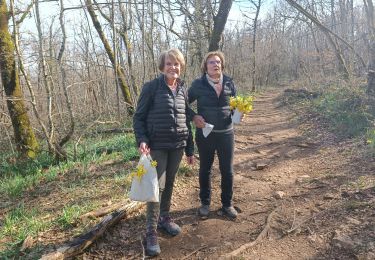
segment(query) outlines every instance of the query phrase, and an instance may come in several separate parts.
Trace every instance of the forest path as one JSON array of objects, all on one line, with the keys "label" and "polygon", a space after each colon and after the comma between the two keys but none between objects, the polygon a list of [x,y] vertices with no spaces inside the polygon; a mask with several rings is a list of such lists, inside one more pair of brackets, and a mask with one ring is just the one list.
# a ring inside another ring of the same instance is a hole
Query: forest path
[{"label": "forest path", "polygon": [[[375,217],[371,209],[363,211],[362,206],[345,208],[348,201],[373,201],[375,190],[364,187],[360,192],[352,184],[358,176],[373,176],[374,163],[365,166],[359,162],[362,155],[357,154],[355,145],[348,143],[337,145],[331,136],[315,133],[307,137],[300,129],[308,127],[298,123],[294,118],[295,114],[280,103],[281,90],[273,90],[259,95],[254,102],[254,109],[250,115],[246,116],[240,125],[235,126],[234,195],[234,204],[240,212],[237,219],[233,221],[219,215],[220,201],[220,177],[216,156],[213,173],[211,214],[208,219],[203,220],[196,215],[199,204],[198,194],[199,188],[197,175],[181,177],[176,184],[173,200],[172,215],[183,231],[179,236],[171,237],[161,232],[159,242],[163,253],[154,259],[218,259],[254,240],[267,225],[267,235],[255,245],[237,254],[240,259],[347,259],[360,255],[371,258],[375,248],[373,241],[375,237],[374,226],[367,233],[369,241],[364,241],[362,237]],[[130,221],[123,221],[113,228],[81,257],[85,259],[105,258],[110,259],[142,259],[142,249],[139,237],[144,231],[144,216]],[[358,250],[358,243],[366,246],[367,250]]]}]

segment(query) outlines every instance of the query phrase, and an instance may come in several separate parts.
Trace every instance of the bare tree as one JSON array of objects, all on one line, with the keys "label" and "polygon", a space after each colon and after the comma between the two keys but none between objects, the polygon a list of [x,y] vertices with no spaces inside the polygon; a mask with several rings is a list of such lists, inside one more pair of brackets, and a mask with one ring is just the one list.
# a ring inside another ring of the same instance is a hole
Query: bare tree
[{"label": "bare tree", "polygon": [[344,79],[348,80],[350,75],[344,58],[341,50],[337,43],[332,36],[329,29],[322,24],[318,19],[311,14],[305,9],[303,7],[293,0],[286,0],[289,4],[300,12],[308,18],[318,26],[325,35],[330,44],[333,49],[339,65],[339,71],[342,75]]},{"label": "bare tree", "polygon": [[251,2],[255,8],[256,10],[256,12],[253,23],[253,32],[252,49],[253,55],[252,74],[252,91],[254,92],[256,88],[255,85],[256,64],[256,40],[258,24],[258,20],[261,6],[262,2],[261,0],[255,1],[251,0]]},{"label": "bare tree", "polygon": [[59,142],[59,147],[62,147],[71,139],[75,129],[74,114],[73,116],[72,106],[70,98],[68,94],[67,83],[67,78],[66,71],[63,64],[63,57],[65,49],[66,41],[66,32],[63,13],[64,15],[64,0],[60,0],[60,14],[59,18],[62,35],[62,40],[60,48],[57,59],[60,70],[61,76],[61,82],[69,114],[70,123],[70,127],[67,133]]},{"label": "bare tree", "polygon": [[121,14],[122,22],[123,22],[122,27],[119,31],[125,47],[127,55],[127,63],[129,70],[130,80],[133,91],[135,95],[139,95],[139,90],[138,85],[135,78],[135,73],[133,65],[132,50],[130,41],[129,32],[132,28],[133,21],[132,20],[132,11],[131,7],[132,3],[132,0],[130,0],[128,4],[127,2],[127,7],[125,10],[124,4],[119,1],[119,5]]},{"label": "bare tree", "polygon": [[[55,85],[52,76],[52,71],[49,67],[45,57],[44,50],[43,37],[40,16],[39,0],[36,0],[35,4],[36,18],[36,25],[38,32],[39,50],[40,65],[42,72],[42,78],[44,86],[46,91],[47,97],[47,114],[49,126],[49,130],[47,136],[47,142],[49,150],[55,157],[59,161],[67,159],[67,155],[62,147],[69,139],[72,133],[69,134],[62,139],[60,143],[58,140],[59,138],[56,131],[55,123],[53,117],[55,107],[54,94]],[[58,59],[62,60],[61,59],[63,54],[64,48],[64,38],[65,30],[63,26],[63,44],[60,50]],[[67,100],[68,99],[66,92],[66,84],[64,93],[65,92]],[[69,100],[68,102],[70,106]],[[73,129],[70,130],[73,131]]]},{"label": "bare tree", "polygon": [[260,10],[262,4],[262,0],[250,0],[251,5],[255,8],[255,13],[254,18],[250,18],[248,15],[244,14],[245,17],[248,18],[252,19],[252,32],[253,30],[252,39],[252,62],[251,71],[252,79],[251,90],[254,92],[256,89],[255,85],[256,73],[256,52],[257,32],[258,26],[259,20],[258,22]]},{"label": "bare tree", "polygon": [[224,31],[225,26],[233,1],[234,0],[221,0],[218,12],[215,16],[214,19],[214,26],[209,45],[209,51],[219,50],[219,43],[221,40],[223,31]]},{"label": "bare tree", "polygon": [[116,64],[115,59],[114,53],[105,35],[101,25],[94,10],[94,8],[93,4],[91,0],[85,0],[86,6],[89,14],[92,20],[94,26],[99,35],[100,38],[104,46],[108,56],[114,68],[114,70],[116,70],[119,81],[120,86],[124,99],[128,106],[128,113],[131,114],[134,112],[134,108],[133,103],[130,92],[129,86],[128,86],[125,78],[125,74],[122,68]]},{"label": "bare tree", "polygon": [[374,6],[372,0],[363,0],[365,8],[368,27],[369,37],[369,54],[368,73],[367,78],[368,82],[367,87],[367,91],[370,95],[375,96],[375,31]]},{"label": "bare tree", "polygon": [[7,106],[13,127],[15,140],[18,149],[23,156],[31,158],[35,157],[39,149],[39,145],[31,125],[29,117],[27,113],[27,109],[24,103],[24,99],[19,80],[19,74],[14,54],[14,45],[12,41],[8,26],[9,15],[6,0],[0,0],[0,67],[2,83],[5,91],[7,102]]}]

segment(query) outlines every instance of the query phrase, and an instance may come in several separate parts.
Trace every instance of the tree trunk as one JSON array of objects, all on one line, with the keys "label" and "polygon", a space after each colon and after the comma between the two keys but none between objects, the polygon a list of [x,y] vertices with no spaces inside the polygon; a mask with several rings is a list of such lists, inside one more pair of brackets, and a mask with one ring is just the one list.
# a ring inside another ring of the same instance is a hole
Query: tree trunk
[{"label": "tree trunk", "polygon": [[52,74],[51,69],[48,68],[48,64],[45,57],[43,44],[42,25],[40,17],[40,11],[39,4],[40,0],[35,1],[36,24],[38,33],[39,47],[39,52],[40,66],[42,74],[42,79],[46,90],[47,98],[47,109],[49,126],[48,139],[47,141],[50,153],[53,154],[58,161],[63,161],[67,159],[67,155],[65,151],[59,146],[57,142],[57,138],[53,116],[57,104],[54,100],[54,82],[52,78]]},{"label": "tree trunk", "polygon": [[256,66],[256,43],[257,29],[258,19],[260,11],[261,5],[261,0],[256,1],[258,2],[252,1],[250,2],[255,6],[256,10],[255,19],[254,17],[253,26],[253,30],[252,49],[252,53],[253,57],[252,64],[252,92],[255,92],[256,88],[255,86]]},{"label": "tree trunk", "polygon": [[62,60],[65,49],[66,37],[66,33],[64,19],[63,15],[64,9],[64,4],[63,0],[60,0],[60,14],[59,19],[61,28],[62,36],[62,40],[57,60],[60,69],[63,91],[66,101],[67,107],[69,114],[70,123],[70,127],[68,131],[64,137],[60,140],[59,145],[61,147],[63,147],[72,137],[74,133],[75,128],[75,124],[73,112],[72,105],[68,92],[66,73],[64,66],[62,63]]},{"label": "tree trunk", "polygon": [[331,17],[331,25],[332,31],[336,32],[337,30],[336,31],[337,24],[336,20],[335,7],[335,0],[330,0]]},{"label": "tree trunk", "polygon": [[370,53],[369,58],[368,73],[367,78],[368,82],[367,87],[367,93],[372,96],[375,96],[375,42],[374,39],[370,45]]},{"label": "tree trunk", "polygon": [[227,20],[233,1],[234,0],[221,0],[218,12],[216,16],[214,18],[214,26],[212,34],[209,45],[209,51],[214,51],[219,49],[219,45]]},{"label": "tree trunk", "polygon": [[99,35],[100,38],[104,46],[108,56],[115,70],[116,70],[119,81],[120,88],[122,92],[124,99],[127,104],[128,110],[127,110],[129,114],[133,114],[134,110],[133,101],[132,101],[129,87],[126,82],[125,75],[122,69],[116,64],[115,63],[115,58],[114,54],[106,37],[104,34],[102,27],[98,20],[94,10],[92,1],[90,0],[86,0],[86,6],[89,14],[92,20],[94,26]]},{"label": "tree trunk", "polygon": [[372,0],[364,0],[364,3],[366,14],[368,26],[369,36],[369,54],[368,73],[367,78],[368,82],[367,89],[367,93],[372,96],[375,96],[375,27],[374,10],[374,6]]},{"label": "tree trunk", "polygon": [[337,59],[339,68],[338,67],[339,72],[345,80],[348,80],[350,75],[345,62],[344,58],[340,49],[337,43],[333,38],[332,35],[334,35],[337,39],[338,35],[333,34],[333,32],[323,25],[319,20],[300,5],[295,1],[293,0],[286,0],[289,4],[309,19],[315,24],[317,25],[320,30],[324,33],[326,37],[334,51],[335,55]]},{"label": "tree trunk", "polygon": [[7,97],[7,105],[13,126],[15,139],[18,149],[23,156],[31,158],[35,157],[39,148],[39,145],[34,133],[27,113],[27,109],[24,103],[24,99],[19,80],[18,71],[15,60],[14,53],[14,46],[11,38],[11,34],[9,33],[8,22],[9,15],[6,2],[5,0],[0,0],[0,67],[2,83]]},{"label": "tree trunk", "polygon": [[[124,9],[123,5],[119,0],[119,6],[123,23],[123,27],[121,31],[120,29],[120,34],[122,38],[124,45],[126,49],[127,57],[127,62],[129,69],[130,80],[134,94],[138,97],[139,91],[138,86],[136,82],[134,68],[133,69],[132,50],[130,40],[128,34],[128,32],[131,28],[131,24],[128,20],[126,12]],[[128,10],[130,18],[129,19],[131,22],[132,16],[131,1],[129,1],[128,6]]]}]

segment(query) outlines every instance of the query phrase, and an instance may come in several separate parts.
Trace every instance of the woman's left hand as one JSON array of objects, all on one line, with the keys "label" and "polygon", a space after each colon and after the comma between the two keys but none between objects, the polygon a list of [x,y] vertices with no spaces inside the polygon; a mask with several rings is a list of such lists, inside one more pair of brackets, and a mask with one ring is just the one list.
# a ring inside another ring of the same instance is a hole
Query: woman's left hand
[{"label": "woman's left hand", "polygon": [[206,123],[204,119],[201,115],[196,115],[193,117],[193,121],[196,127],[199,128],[203,128],[205,127],[205,123]]},{"label": "woman's left hand", "polygon": [[187,164],[192,165],[194,164],[195,160],[194,156],[187,156],[186,159]]}]

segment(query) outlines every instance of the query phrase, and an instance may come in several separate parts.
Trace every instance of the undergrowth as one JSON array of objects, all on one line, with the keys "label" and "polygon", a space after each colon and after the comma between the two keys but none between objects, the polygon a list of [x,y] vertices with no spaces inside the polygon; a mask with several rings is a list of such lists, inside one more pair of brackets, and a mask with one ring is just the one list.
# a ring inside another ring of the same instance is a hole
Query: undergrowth
[{"label": "undergrowth", "polygon": [[302,107],[306,110],[301,116],[309,115],[321,123],[331,132],[340,139],[355,138],[359,138],[366,139],[370,152],[375,153],[375,116],[374,112],[375,104],[365,92],[365,87],[359,83],[341,83],[331,83],[328,85],[311,86],[307,92],[306,89],[296,90],[292,92],[286,92],[283,98],[283,102],[293,106]]},{"label": "undergrowth", "polygon": [[[76,159],[70,158],[65,162],[56,163],[52,157],[46,152],[41,153],[35,160],[17,162],[14,158],[14,154],[5,155],[0,158],[0,194],[4,194],[11,197],[17,197],[27,190],[37,185],[42,181],[52,181],[61,173],[63,173],[73,168],[78,164],[99,163],[103,161],[117,158],[121,158],[125,162],[134,159],[139,155],[135,145],[134,135],[119,135],[111,138],[103,139],[88,139],[78,147]],[[67,148],[69,154],[72,154],[73,146]]]},{"label": "undergrowth", "polygon": [[[46,152],[42,152],[35,160],[25,161],[18,161],[15,154],[1,155],[0,160],[0,209],[7,209],[0,219],[0,259],[12,259],[21,255],[19,251],[23,241],[28,237],[34,237],[40,232],[55,228],[70,232],[80,230],[83,224],[79,218],[84,213],[100,205],[101,198],[97,198],[95,194],[102,188],[94,185],[107,185],[121,191],[118,195],[107,192],[110,200],[123,199],[130,185],[129,171],[125,168],[114,174],[103,175],[99,179],[95,179],[95,175],[90,175],[94,170],[89,171],[89,167],[99,167],[102,162],[114,162],[123,164],[138,157],[138,152],[133,135],[126,135],[122,134],[108,137],[98,136],[85,139],[76,148],[72,145],[67,147],[67,152],[70,156],[67,161],[58,163]],[[48,206],[49,187],[48,182],[57,187],[54,191],[63,194],[68,192],[77,199],[72,200],[67,199],[66,204],[62,207],[54,208],[53,204]],[[23,203],[24,199],[31,196],[46,196],[47,201],[37,199],[41,203],[40,207],[33,208]],[[66,173],[70,177],[63,177]],[[32,251],[38,251],[35,247]]]},{"label": "undergrowth", "polygon": [[[80,218],[83,214],[114,201],[122,201],[127,198],[131,183],[130,173],[139,156],[138,150],[135,144],[134,136],[121,134],[108,137],[98,136],[85,139],[77,146],[69,145],[66,152],[70,155],[67,161],[58,163],[46,152],[41,153],[34,161],[18,161],[14,154],[0,156],[0,210],[3,214],[0,218],[0,259],[14,259],[23,256],[25,252],[19,252],[25,238],[36,238],[40,232],[45,232],[49,230],[56,230],[73,235],[80,233],[93,223],[84,221]],[[29,259],[38,259],[43,251],[43,245],[37,243],[26,251],[27,255],[34,255]],[[183,162],[179,173],[184,175],[190,170]],[[105,166],[108,164],[120,164],[112,169]],[[35,207],[35,200],[40,203],[40,207]],[[25,201],[34,201],[31,205]],[[59,206],[54,204],[59,202]]]},{"label": "undergrowth", "polygon": [[372,125],[375,116],[370,113],[370,104],[368,104],[368,99],[363,87],[343,85],[334,85],[322,92],[322,94],[317,98],[312,100],[312,105],[311,107],[312,111],[329,122],[329,128],[337,135],[344,138],[349,138],[363,135]]}]

